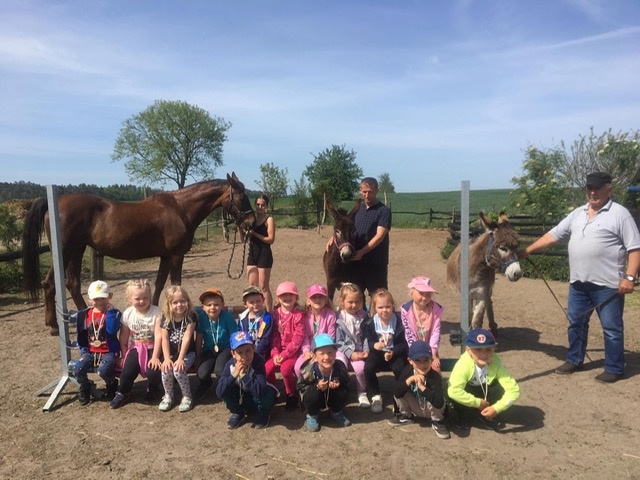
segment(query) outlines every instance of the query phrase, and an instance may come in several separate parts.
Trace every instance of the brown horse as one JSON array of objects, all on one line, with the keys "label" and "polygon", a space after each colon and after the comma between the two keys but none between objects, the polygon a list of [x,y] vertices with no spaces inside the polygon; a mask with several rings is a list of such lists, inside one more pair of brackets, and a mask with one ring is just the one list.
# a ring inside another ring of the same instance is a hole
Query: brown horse
[{"label": "brown horse", "polygon": [[333,234],[332,240],[329,249],[324,252],[323,261],[327,284],[328,296],[332,301],[335,291],[342,282],[350,281],[350,266],[349,261],[356,251],[350,242],[355,235],[354,217],[360,206],[362,200],[358,200],[349,213],[343,208],[336,209],[327,199],[326,205],[329,212],[334,219]]},{"label": "brown horse", "polygon": [[[505,213],[501,211],[499,222],[495,222],[480,212],[480,217],[485,227],[486,231],[469,246],[469,295],[471,304],[470,315],[470,322],[471,328],[478,328],[482,327],[484,315],[486,310],[490,329],[495,336],[497,332],[497,325],[494,318],[492,291],[495,282],[496,272],[503,272],[510,281],[516,281],[523,277],[517,254],[519,247],[519,235],[509,222]],[[460,289],[460,264],[461,246],[458,245],[447,261],[447,283]]]},{"label": "brown horse", "polygon": [[[130,260],[160,256],[160,263],[155,283],[153,303],[157,304],[162,290],[169,275],[173,284],[180,284],[184,257],[192,246],[195,230],[214,209],[221,207],[234,218],[237,224],[249,229],[255,218],[250,201],[245,192],[244,186],[234,173],[225,180],[213,180],[201,182],[176,191],[159,193],[139,202],[126,203],[113,201],[86,194],[60,195],[58,205],[66,285],[78,309],[87,308],[82,292],[80,278],[83,254],[88,244],[101,254],[115,258]],[[38,199],[27,213],[23,235],[23,268],[26,288],[34,302],[38,299],[40,276],[39,258],[37,251],[44,226],[50,243],[49,219],[47,199]],[[52,334],[57,334],[57,322],[55,312],[55,286],[52,266],[42,284],[45,292],[45,324],[50,327]]]}]

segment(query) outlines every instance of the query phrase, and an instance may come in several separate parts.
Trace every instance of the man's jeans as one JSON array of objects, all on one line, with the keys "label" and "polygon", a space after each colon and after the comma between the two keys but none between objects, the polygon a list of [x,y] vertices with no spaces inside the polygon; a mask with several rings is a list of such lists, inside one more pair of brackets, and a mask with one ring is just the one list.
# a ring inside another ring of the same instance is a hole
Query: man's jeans
[{"label": "man's jeans", "polygon": [[576,282],[570,284],[568,302],[568,313],[569,319],[568,334],[569,348],[566,359],[570,363],[577,366],[582,366],[585,357],[588,339],[589,321],[594,308],[599,316],[604,335],[605,359],[605,371],[614,374],[623,374],[624,368],[624,327],[623,322],[624,296],[619,294],[617,289],[601,286],[590,283]]}]

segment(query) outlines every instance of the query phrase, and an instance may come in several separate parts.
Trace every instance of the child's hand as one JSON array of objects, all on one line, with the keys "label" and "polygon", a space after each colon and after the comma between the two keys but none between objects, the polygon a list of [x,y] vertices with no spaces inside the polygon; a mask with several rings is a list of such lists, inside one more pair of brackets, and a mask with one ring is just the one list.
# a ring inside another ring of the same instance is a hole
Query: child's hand
[{"label": "child's hand", "polygon": [[432,365],[431,365],[433,369],[439,372],[440,371],[441,363],[439,358],[435,356],[434,356],[432,360]]},{"label": "child's hand", "polygon": [[329,381],[325,380],[319,380],[317,383],[317,389],[321,391],[325,391],[329,386]]},{"label": "child's hand", "polygon": [[183,359],[178,359],[174,364],[175,370],[179,372],[185,372],[186,370],[186,366]]},{"label": "child's hand", "polygon": [[489,419],[492,419],[498,414],[493,406],[489,406],[481,410],[481,414],[485,417]]},{"label": "child's hand", "polygon": [[489,402],[485,399],[481,399],[481,403],[480,404],[479,409],[481,412],[491,406]]},{"label": "child's hand", "polygon": [[338,379],[331,379],[333,380],[329,381],[329,388],[332,389],[337,389],[340,385],[340,380]]},{"label": "child's hand", "polygon": [[235,366],[234,370],[234,374],[233,374],[235,378],[241,377],[245,375],[247,371],[247,365],[243,363],[238,361]]},{"label": "child's hand", "polygon": [[281,366],[283,360],[281,356],[282,355],[275,355],[277,356],[273,357],[273,361],[276,366]]},{"label": "child's hand", "polygon": [[157,370],[161,368],[162,364],[159,359],[160,358],[153,358],[147,363],[148,368],[150,368],[154,370]]},{"label": "child's hand", "polygon": [[161,371],[164,373],[168,373],[172,371],[173,367],[173,362],[169,359],[165,359],[167,360],[164,360],[161,366]]},{"label": "child's hand", "polygon": [[310,359],[314,356],[312,352],[309,351],[304,353],[304,359],[305,361]]},{"label": "child's hand", "polygon": [[374,349],[379,350],[381,350],[386,346],[384,342],[376,342],[374,345]]},{"label": "child's hand", "polygon": [[389,350],[384,353],[384,357],[385,361],[390,362],[393,357],[393,351]]}]

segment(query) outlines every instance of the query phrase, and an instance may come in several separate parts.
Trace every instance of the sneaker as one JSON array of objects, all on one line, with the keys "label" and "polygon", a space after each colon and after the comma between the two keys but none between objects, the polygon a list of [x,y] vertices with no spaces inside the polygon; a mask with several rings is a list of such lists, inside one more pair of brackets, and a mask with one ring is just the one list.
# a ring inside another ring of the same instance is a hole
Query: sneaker
[{"label": "sneaker", "polygon": [[446,439],[450,438],[450,433],[444,421],[432,421],[432,428],[436,434],[438,438],[442,439]]},{"label": "sneaker", "polygon": [[555,373],[563,375],[567,374],[571,374],[575,372],[575,371],[582,370],[582,366],[575,365],[571,363],[567,362],[565,362],[557,368],[555,369]]},{"label": "sneaker", "polygon": [[110,401],[109,406],[110,409],[115,409],[119,408],[127,403],[130,398],[130,395],[125,395],[120,392],[116,392],[114,398]]},{"label": "sneaker", "polygon": [[79,393],[78,402],[79,400],[80,405],[87,406],[90,402],[91,398],[90,394],[90,390],[86,389],[81,389]]},{"label": "sneaker", "polygon": [[413,423],[412,416],[404,414],[405,413],[400,413],[399,415],[395,416],[389,420],[388,419],[388,424],[394,427],[396,427],[404,425],[408,425]]},{"label": "sneaker", "polygon": [[257,429],[264,429],[268,427],[269,425],[270,417],[268,414],[259,412],[257,415],[255,420],[253,424],[252,423],[252,428]]},{"label": "sneaker", "polygon": [[193,403],[192,399],[187,397],[183,397],[179,406],[179,412],[187,412],[191,410],[193,405]]},{"label": "sneaker", "polygon": [[346,417],[341,410],[340,412],[330,412],[330,418],[335,422],[341,426],[343,427],[347,427],[351,425],[351,423]]},{"label": "sneaker", "polygon": [[490,419],[480,414],[479,416],[478,414],[479,423],[484,427],[490,430],[497,431],[501,428],[501,426],[500,422],[496,419]]},{"label": "sneaker", "polygon": [[318,416],[316,414],[315,416],[307,414],[306,421],[306,425],[307,431],[311,432],[315,432],[319,431],[320,427],[318,420]]},{"label": "sneaker", "polygon": [[155,403],[159,395],[159,393],[157,389],[150,389],[148,388],[145,393],[144,397],[144,401],[147,403]]},{"label": "sneaker", "polygon": [[194,398],[197,402],[203,400],[210,388],[212,384],[211,382],[201,382],[197,389],[195,393]]},{"label": "sneaker", "polygon": [[171,409],[173,401],[172,397],[169,396],[165,394],[161,402],[158,407],[160,411],[167,411]]},{"label": "sneaker", "polygon": [[471,427],[470,422],[465,418],[458,416],[454,421],[454,427],[457,429],[461,431],[469,431]]},{"label": "sneaker", "polygon": [[613,383],[623,378],[623,374],[615,374],[607,372],[603,372],[595,377],[595,380],[602,383]]},{"label": "sneaker", "polygon": [[383,404],[382,399],[380,395],[376,395],[372,397],[371,406],[371,411],[374,413],[381,413],[383,410]]},{"label": "sneaker", "polygon": [[244,421],[246,417],[242,414],[232,414],[226,424],[228,429],[235,429],[239,427]]},{"label": "sneaker", "polygon": [[299,402],[299,397],[296,395],[287,395],[286,403],[285,406],[285,410],[288,411],[292,411],[298,408]]},{"label": "sneaker", "polygon": [[371,405],[367,396],[366,393],[360,393],[358,396],[358,402],[360,407],[363,408],[370,408]]}]

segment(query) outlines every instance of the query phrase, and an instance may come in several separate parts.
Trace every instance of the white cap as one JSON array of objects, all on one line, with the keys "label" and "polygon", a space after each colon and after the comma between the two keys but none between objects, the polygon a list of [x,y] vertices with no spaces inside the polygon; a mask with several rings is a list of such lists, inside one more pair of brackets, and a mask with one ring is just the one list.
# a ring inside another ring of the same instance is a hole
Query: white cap
[{"label": "white cap", "polygon": [[91,283],[88,289],[88,295],[91,300],[98,298],[108,298],[111,294],[111,290],[107,283],[103,281],[99,280]]}]

